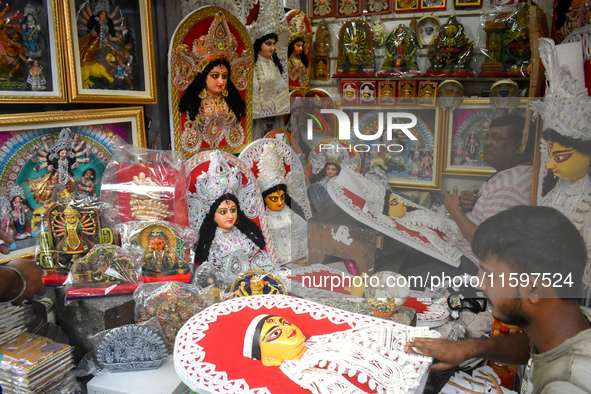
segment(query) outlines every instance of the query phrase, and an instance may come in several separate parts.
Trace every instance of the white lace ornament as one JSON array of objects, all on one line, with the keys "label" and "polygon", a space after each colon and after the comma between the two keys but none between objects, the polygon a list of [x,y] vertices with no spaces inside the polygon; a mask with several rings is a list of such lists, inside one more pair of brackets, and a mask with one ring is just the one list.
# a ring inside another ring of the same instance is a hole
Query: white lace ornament
[{"label": "white lace ornament", "polygon": [[274,244],[274,248],[277,259],[281,262],[289,262],[308,256],[307,229],[307,222],[298,215],[293,212],[288,206],[284,206],[280,211],[273,211],[266,209],[265,213]]},{"label": "white lace ornament", "polygon": [[[538,205],[552,207],[558,210],[568,218],[582,235],[588,251],[591,250],[591,181],[587,175],[574,181],[570,181],[560,178],[554,188],[545,196],[541,200]],[[584,273],[583,282],[587,285],[591,285],[591,256],[588,256],[587,263]]]},{"label": "white lace ornament", "polygon": [[311,337],[306,343],[308,349],[299,361],[286,361],[279,367],[289,378],[304,388],[320,394],[360,393],[364,392],[345,379],[344,375],[357,378],[360,383],[369,385],[370,389],[382,393],[404,393],[413,392],[418,385],[420,376],[418,372],[420,364],[425,359],[404,353],[404,344],[412,338],[408,331],[391,326],[371,326]]},{"label": "white lace ornament", "polygon": [[[392,219],[382,213],[385,193],[380,184],[371,181],[349,170],[345,170],[343,177],[336,177],[326,186],[329,194],[339,207],[363,223],[391,237],[435,258],[442,260],[453,266],[457,267],[462,253],[456,246],[458,233],[457,225],[451,220],[403,198],[394,194],[393,196],[404,201],[405,205],[416,208],[416,210],[405,214],[403,218]],[[366,201],[366,206],[360,207],[345,195],[345,186],[339,183],[344,181],[346,174],[355,183],[346,187],[359,187],[360,197]],[[397,223],[425,237],[429,242],[427,243],[418,236],[413,235],[406,231],[397,228]],[[443,240],[434,230],[438,230],[444,234]]]},{"label": "white lace ornament", "polygon": [[591,103],[587,90],[572,74],[568,66],[560,64],[554,41],[546,38],[539,38],[539,44],[540,56],[546,71],[547,84],[545,97],[543,101],[538,100],[531,103],[531,107],[535,113],[541,115],[545,129],[550,128],[565,136],[586,141],[591,140]]},{"label": "white lace ornament", "polygon": [[[259,56],[255,64],[255,73],[253,81],[253,93],[252,97],[253,105],[253,118],[273,116],[284,114],[289,112],[290,105],[289,102],[289,91],[287,81],[287,73],[280,74],[279,70],[271,58],[266,58]],[[287,62],[284,66],[285,71],[287,68]]]},{"label": "white lace ornament", "polygon": [[208,262],[217,269],[229,274],[239,274],[251,270],[261,270],[270,271],[274,269],[275,265],[265,251],[260,249],[247,237],[234,226],[229,232],[224,232],[217,228],[215,236],[210,248]]},{"label": "white lace ornament", "polygon": [[[194,316],[180,329],[175,341],[174,358],[175,370],[183,382],[195,391],[222,392],[229,394],[268,394],[272,392],[266,387],[253,387],[249,385],[249,376],[238,376],[233,379],[228,379],[228,370],[232,365],[215,365],[207,361],[207,353],[218,352],[219,348],[203,347],[201,340],[215,330],[219,316],[235,315],[240,320],[242,311],[258,311],[258,313],[281,315],[284,310],[291,310],[299,315],[307,314],[320,322],[331,322],[338,329],[344,325],[348,328],[379,325],[392,326],[399,332],[392,337],[400,338],[399,343],[403,343],[403,338],[439,336],[436,332],[428,329],[399,325],[374,317],[348,312],[295,297],[262,295],[262,296],[240,297],[213,305]],[[397,361],[405,374],[405,381],[410,385],[413,378],[417,384],[427,372],[432,359],[424,356],[416,355],[399,355]],[[354,393],[356,392],[338,388],[334,393]],[[274,394],[289,392],[289,386],[278,392],[274,390]],[[319,371],[319,375],[325,376],[331,372]],[[316,380],[313,375],[307,374],[312,382]],[[393,343],[386,340],[381,343]],[[317,369],[310,369],[312,374]],[[401,388],[399,392],[405,393]]]}]

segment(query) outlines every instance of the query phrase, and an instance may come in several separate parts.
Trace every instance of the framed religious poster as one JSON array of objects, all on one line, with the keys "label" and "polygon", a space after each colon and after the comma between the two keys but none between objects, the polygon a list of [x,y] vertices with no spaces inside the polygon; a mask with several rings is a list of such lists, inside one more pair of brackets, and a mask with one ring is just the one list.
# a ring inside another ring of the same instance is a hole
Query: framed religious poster
[{"label": "framed religious poster", "polygon": [[63,111],[0,116],[0,224],[2,229],[12,235],[16,242],[9,246],[10,254],[3,257],[6,261],[33,253],[37,235],[40,231],[40,216],[56,197],[53,191],[62,190],[62,194],[81,198],[100,194],[100,179],[112,154],[114,147],[124,142],[145,147],[144,116],[142,107],[131,107],[95,110]]},{"label": "framed religious poster", "polygon": [[71,102],[91,102],[146,104],[155,104],[157,100],[151,8],[150,0],[68,0],[63,2],[63,9],[65,20],[65,40],[67,48],[68,70],[68,88]]},{"label": "framed religious poster", "polygon": [[[463,103],[453,111],[448,111],[445,123],[447,128],[446,137],[446,149],[444,175],[454,175],[485,176],[494,174],[495,170],[484,162],[484,154],[485,142],[489,137],[487,133],[491,121],[495,118],[507,114],[507,110],[497,109],[491,105],[489,98],[465,99]],[[510,113],[525,115],[526,100],[524,98],[518,107]]]},{"label": "framed religious poster", "polygon": [[[362,172],[385,173],[388,180],[393,187],[410,188],[428,190],[438,190],[441,186],[443,160],[442,159],[442,144],[441,133],[436,133],[440,128],[443,119],[442,114],[438,107],[429,108],[414,106],[410,106],[399,110],[401,117],[392,119],[398,124],[409,123],[409,118],[403,115],[410,114],[417,118],[416,125],[408,129],[417,139],[412,141],[400,128],[392,133],[392,138],[388,140],[386,131],[381,133],[379,138],[372,140],[364,140],[353,138],[352,145],[357,146],[361,159]],[[363,134],[375,134],[381,122],[385,129],[386,108],[382,107],[377,107],[359,114],[359,131]]]},{"label": "framed religious poster", "polygon": [[66,102],[66,84],[63,73],[63,53],[64,49],[60,35],[59,12],[60,2],[56,0],[12,0],[4,4],[0,4],[0,19],[3,23],[0,32],[0,102],[31,103]]}]

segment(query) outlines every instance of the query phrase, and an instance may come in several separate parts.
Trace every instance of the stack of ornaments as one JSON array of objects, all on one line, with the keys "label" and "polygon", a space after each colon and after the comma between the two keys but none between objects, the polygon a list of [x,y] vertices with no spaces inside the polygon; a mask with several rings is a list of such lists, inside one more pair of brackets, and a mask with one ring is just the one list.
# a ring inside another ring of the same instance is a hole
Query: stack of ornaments
[{"label": "stack of ornaments", "polygon": [[59,386],[62,392],[72,392],[69,388],[75,388],[77,384],[74,376],[68,373],[73,367],[72,350],[70,346],[56,343],[47,338],[25,332],[25,307],[15,307],[7,303],[0,303],[0,387],[4,393],[44,393]]},{"label": "stack of ornaments", "polygon": [[0,303],[0,344],[13,340],[26,330],[25,325],[25,308],[21,306],[14,306],[7,302],[3,303]]}]

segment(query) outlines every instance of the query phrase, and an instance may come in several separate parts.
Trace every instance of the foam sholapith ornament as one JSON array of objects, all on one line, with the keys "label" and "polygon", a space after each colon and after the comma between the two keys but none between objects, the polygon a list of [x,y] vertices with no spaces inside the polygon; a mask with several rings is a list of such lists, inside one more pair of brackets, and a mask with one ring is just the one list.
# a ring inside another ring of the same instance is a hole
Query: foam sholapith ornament
[{"label": "foam sholapith ornament", "polygon": [[[175,370],[183,382],[196,391],[215,392],[217,387],[230,387],[229,393],[247,392],[288,393],[294,394],[316,392],[320,393],[369,392],[387,388],[402,393],[421,392],[432,359],[424,356],[407,354],[403,348],[405,342],[414,337],[434,337],[434,331],[397,324],[373,317],[343,311],[298,298],[276,295],[261,295],[237,298],[217,304],[191,318],[181,329],[176,339],[174,356]],[[229,341],[222,339],[237,333],[243,333],[244,341]],[[218,351],[220,340],[227,344],[222,352]],[[383,344],[383,352],[378,348]]]},{"label": "foam sholapith ornament", "polygon": [[304,169],[297,155],[290,146],[283,142],[270,139],[261,139],[252,143],[243,151],[239,157],[253,172],[257,179],[266,206],[265,214],[272,236],[277,257],[280,261],[285,263],[307,257],[308,252],[307,241],[307,221],[312,215],[312,208],[305,192],[306,188]]},{"label": "foam sholapith ornament", "polygon": [[179,150],[188,158],[204,149],[219,149],[231,152],[238,152],[252,140],[252,125],[251,108],[252,85],[253,61],[253,47],[245,27],[234,15],[218,7],[208,6],[196,10],[184,19],[177,28],[172,38],[169,53],[169,74],[171,130],[175,150]]},{"label": "foam sholapith ornament", "polygon": [[189,160],[186,165],[190,178],[188,194],[189,218],[190,226],[198,230],[199,237],[195,251],[195,262],[199,264],[209,262],[216,268],[229,274],[239,274],[252,269],[273,270],[277,265],[272,239],[264,213],[263,199],[255,177],[247,166],[232,155],[221,151],[215,150],[200,153]]}]

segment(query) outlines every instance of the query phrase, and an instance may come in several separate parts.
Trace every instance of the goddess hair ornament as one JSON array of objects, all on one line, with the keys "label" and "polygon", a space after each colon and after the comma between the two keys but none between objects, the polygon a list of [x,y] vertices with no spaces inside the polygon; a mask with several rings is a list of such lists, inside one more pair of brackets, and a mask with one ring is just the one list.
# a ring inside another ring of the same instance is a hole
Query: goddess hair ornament
[{"label": "goddess hair ornament", "polygon": [[272,316],[267,314],[262,314],[257,316],[252,320],[247,329],[245,333],[243,349],[243,354],[245,357],[259,360],[261,359],[260,340],[259,340],[261,331],[263,326],[266,319]]},{"label": "goddess hair ornament", "polygon": [[577,56],[558,56],[559,48],[563,45],[578,45],[581,53],[579,59],[582,63],[582,51],[581,42],[557,45],[551,39],[539,38],[539,48],[541,59],[546,71],[547,85],[545,99],[532,102],[531,107],[534,112],[542,117],[544,129],[553,129],[564,136],[585,141],[591,141],[591,130],[589,126],[591,122],[591,101],[583,81],[578,80],[570,70],[576,65],[565,64],[564,58],[568,62]]}]

